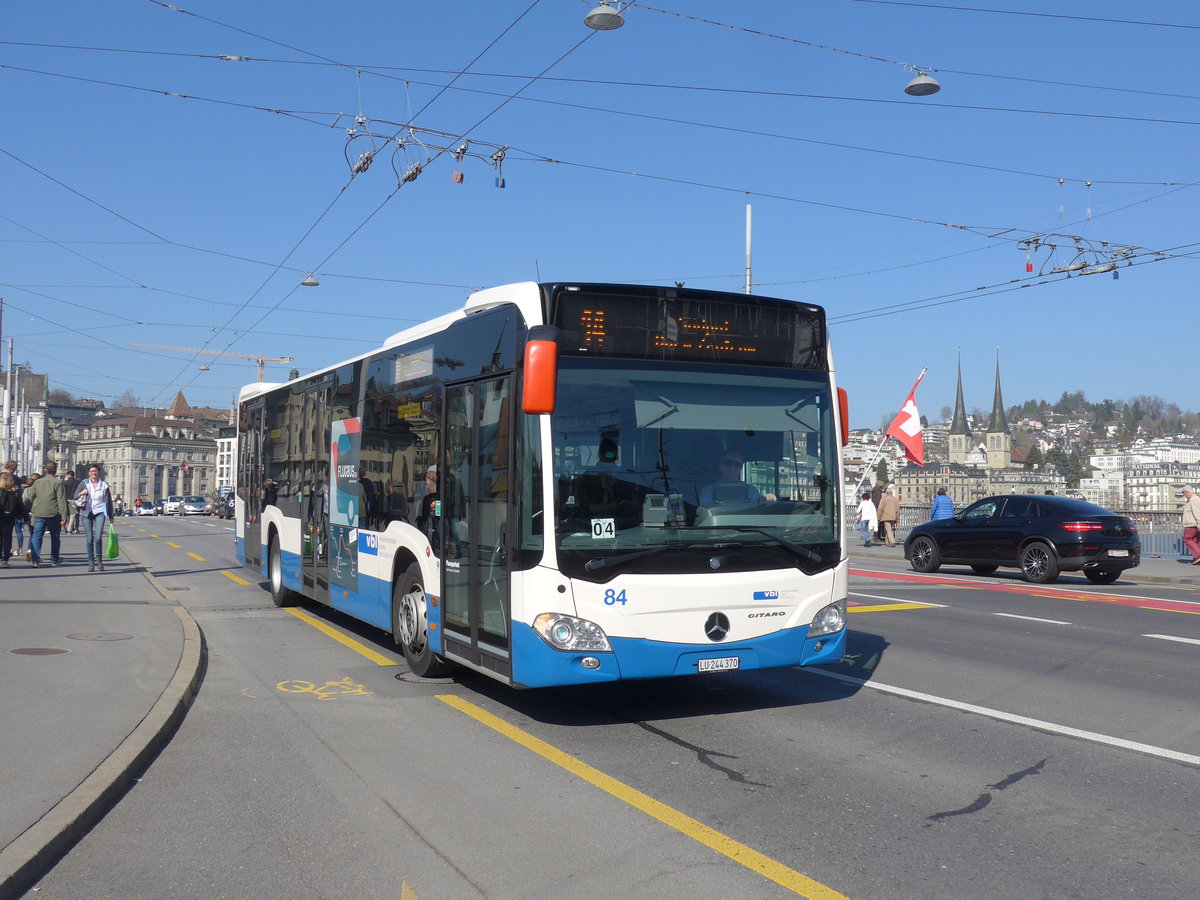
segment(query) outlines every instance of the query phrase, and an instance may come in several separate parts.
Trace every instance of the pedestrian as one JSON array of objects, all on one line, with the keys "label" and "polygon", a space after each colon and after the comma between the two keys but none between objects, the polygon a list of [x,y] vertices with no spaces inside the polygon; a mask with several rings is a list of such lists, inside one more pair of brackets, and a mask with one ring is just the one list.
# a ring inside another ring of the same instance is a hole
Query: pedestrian
[{"label": "pedestrian", "polygon": [[1200,499],[1191,485],[1183,487],[1184,506],[1182,515],[1183,535],[1183,542],[1191,557],[1191,565],[1200,565]]},{"label": "pedestrian", "polygon": [[884,541],[888,547],[895,547],[895,530],[898,525],[900,510],[899,503],[893,488],[890,484],[885,490],[880,500],[878,514]]},{"label": "pedestrian", "polygon": [[34,568],[40,567],[42,561],[41,552],[44,534],[49,530],[51,541],[51,564],[56,567],[61,565],[61,529],[69,522],[69,508],[62,481],[57,478],[57,463],[48,461],[44,468],[45,477],[38,478],[23,493],[23,507],[32,520],[30,543],[31,562]]},{"label": "pedestrian", "polygon": [[9,557],[11,555],[13,531],[16,521],[24,519],[24,509],[13,480],[13,474],[5,469],[0,475],[0,568],[10,568]]},{"label": "pedestrian", "polygon": [[883,481],[877,481],[874,486],[871,492],[871,499],[876,508],[878,526],[874,537],[878,540],[883,540],[883,527],[881,522],[878,522],[878,513],[881,499],[884,493],[885,487]]},{"label": "pedestrian", "polygon": [[954,504],[950,497],[948,496],[944,487],[938,487],[931,507],[930,520],[936,520],[950,518],[954,516]]},{"label": "pedestrian", "polygon": [[105,522],[112,519],[114,510],[112,495],[109,486],[100,476],[99,466],[91,465],[88,471],[88,478],[82,482],[76,500],[82,500],[81,516],[88,552],[89,572],[104,571],[103,539]]},{"label": "pedestrian", "polygon": [[[65,493],[69,501],[76,496],[81,482],[72,470],[63,480]],[[79,511],[74,503],[69,503],[70,514],[67,529],[67,533],[72,534],[79,534]]]},{"label": "pedestrian", "polygon": [[[14,534],[16,547],[15,556],[24,554],[25,538],[25,530],[27,526],[22,504],[22,511],[14,523]],[[9,459],[4,466],[4,471],[11,476],[19,500],[23,499],[24,479],[17,474],[17,462]],[[14,556],[14,551],[10,545],[8,557]]]},{"label": "pedestrian", "polygon": [[861,496],[861,501],[858,507],[855,522],[864,540],[864,546],[868,547],[872,546],[872,537],[878,525],[877,512],[874,504],[871,499],[871,492],[865,490]]}]

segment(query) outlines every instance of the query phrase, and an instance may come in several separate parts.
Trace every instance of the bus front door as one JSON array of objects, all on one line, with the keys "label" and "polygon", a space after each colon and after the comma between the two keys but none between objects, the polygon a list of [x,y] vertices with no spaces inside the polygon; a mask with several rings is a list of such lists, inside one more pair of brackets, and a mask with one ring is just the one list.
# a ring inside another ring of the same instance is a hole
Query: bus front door
[{"label": "bus front door", "polygon": [[443,503],[441,546],[443,561],[443,636],[445,656],[489,670],[506,679],[511,678],[509,568],[509,487],[511,476],[510,377],[504,377],[446,388],[446,437],[438,481]]}]

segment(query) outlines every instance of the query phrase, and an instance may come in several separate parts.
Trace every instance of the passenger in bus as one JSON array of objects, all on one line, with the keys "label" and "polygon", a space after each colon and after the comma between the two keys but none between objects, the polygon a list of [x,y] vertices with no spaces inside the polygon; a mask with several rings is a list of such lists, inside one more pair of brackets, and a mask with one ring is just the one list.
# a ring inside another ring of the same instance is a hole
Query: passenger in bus
[{"label": "passenger in bus", "polygon": [[778,497],[773,493],[762,493],[753,485],[743,479],[744,457],[736,451],[725,451],[721,456],[719,463],[720,479],[701,488],[699,498],[699,506],[708,507],[721,503],[743,503],[758,500],[775,501]]},{"label": "passenger in bus", "polygon": [[615,440],[610,437],[603,437],[599,445],[597,462],[592,469],[580,475],[575,492],[577,501],[585,518],[638,518],[640,506],[635,496],[634,485],[624,478],[622,470],[618,467],[619,449]]}]

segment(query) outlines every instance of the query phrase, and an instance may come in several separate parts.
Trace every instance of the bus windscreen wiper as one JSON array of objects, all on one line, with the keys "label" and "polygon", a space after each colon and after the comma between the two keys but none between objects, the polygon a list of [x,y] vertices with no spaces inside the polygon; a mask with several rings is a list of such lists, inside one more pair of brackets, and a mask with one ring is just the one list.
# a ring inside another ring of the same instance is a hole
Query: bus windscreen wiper
[{"label": "bus windscreen wiper", "polygon": [[800,558],[813,562],[820,562],[823,557],[808,548],[773,534],[764,528],[738,525],[722,525],[720,526],[700,526],[704,529],[759,533],[788,550]]},{"label": "bus windscreen wiper", "polygon": [[590,558],[584,565],[584,569],[591,572],[598,571],[602,569],[649,556],[668,550],[676,550],[681,549],[679,545],[669,545],[650,548],[609,557]]}]

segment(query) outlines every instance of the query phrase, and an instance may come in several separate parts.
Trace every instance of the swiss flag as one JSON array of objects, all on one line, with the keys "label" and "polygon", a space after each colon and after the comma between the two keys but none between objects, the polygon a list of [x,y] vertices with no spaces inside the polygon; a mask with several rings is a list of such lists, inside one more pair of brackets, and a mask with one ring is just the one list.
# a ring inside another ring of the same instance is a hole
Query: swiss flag
[{"label": "swiss flag", "polygon": [[190,472],[190,466],[187,460],[184,460],[181,467],[182,470],[185,474]]},{"label": "swiss flag", "polygon": [[920,417],[915,400],[915,393],[927,370],[923,369],[909,393],[903,406],[886,431],[886,435],[895,438],[904,446],[906,458],[920,466],[924,466],[923,439]]}]

